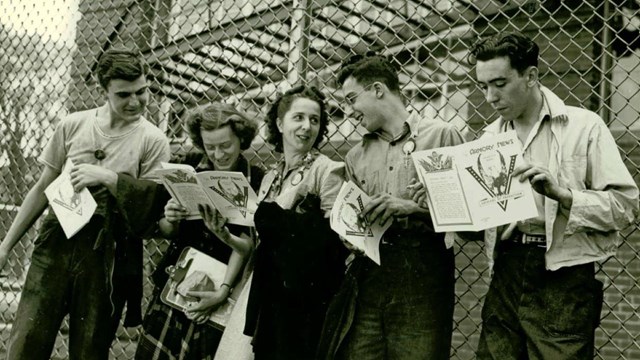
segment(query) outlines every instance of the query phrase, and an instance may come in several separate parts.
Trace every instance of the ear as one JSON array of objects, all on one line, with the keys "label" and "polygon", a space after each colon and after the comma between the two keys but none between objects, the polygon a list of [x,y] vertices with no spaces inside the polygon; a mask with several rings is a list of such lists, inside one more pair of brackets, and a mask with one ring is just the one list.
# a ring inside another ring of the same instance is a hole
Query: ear
[{"label": "ear", "polygon": [[382,83],[378,82],[374,82],[372,85],[375,92],[376,98],[380,99],[381,98],[383,97],[384,93],[384,87]]},{"label": "ear", "polygon": [[538,68],[534,66],[529,66],[525,71],[525,75],[527,79],[527,85],[530,87],[538,86],[537,85],[539,78],[539,70]]},{"label": "ear", "polygon": [[281,118],[278,117],[276,120],[276,124],[279,131],[281,133],[283,132],[282,127],[282,122]]}]

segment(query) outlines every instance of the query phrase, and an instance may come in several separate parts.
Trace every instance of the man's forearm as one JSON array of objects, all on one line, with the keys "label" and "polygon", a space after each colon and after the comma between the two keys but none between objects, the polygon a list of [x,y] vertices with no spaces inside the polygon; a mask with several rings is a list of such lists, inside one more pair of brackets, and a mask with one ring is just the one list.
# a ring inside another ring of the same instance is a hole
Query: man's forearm
[{"label": "man's forearm", "polygon": [[47,205],[47,200],[45,194],[41,189],[34,187],[29,191],[17,213],[17,214],[0,246],[8,252],[12,249],[43,212]]}]

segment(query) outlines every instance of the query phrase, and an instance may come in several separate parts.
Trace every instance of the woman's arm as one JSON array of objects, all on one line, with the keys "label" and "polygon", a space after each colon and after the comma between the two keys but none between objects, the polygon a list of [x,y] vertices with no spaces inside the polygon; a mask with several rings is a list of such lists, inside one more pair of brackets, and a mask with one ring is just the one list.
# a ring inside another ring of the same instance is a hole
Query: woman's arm
[{"label": "woman's arm", "polygon": [[[228,263],[223,283],[219,285],[215,291],[189,291],[186,295],[195,297],[199,299],[189,310],[186,314],[188,318],[198,323],[202,323],[206,322],[212,312],[229,297],[232,287],[243,268],[250,253],[243,254],[234,250],[231,255]],[[234,236],[252,244],[252,240],[244,234],[240,236]]]},{"label": "woman's arm", "polygon": [[252,239],[247,236],[238,236],[230,233],[230,232],[226,226],[226,220],[217,210],[212,208],[208,204],[199,206],[201,216],[206,227],[222,241],[233,249],[234,252],[238,252],[243,258],[248,256],[253,251],[254,245]]}]

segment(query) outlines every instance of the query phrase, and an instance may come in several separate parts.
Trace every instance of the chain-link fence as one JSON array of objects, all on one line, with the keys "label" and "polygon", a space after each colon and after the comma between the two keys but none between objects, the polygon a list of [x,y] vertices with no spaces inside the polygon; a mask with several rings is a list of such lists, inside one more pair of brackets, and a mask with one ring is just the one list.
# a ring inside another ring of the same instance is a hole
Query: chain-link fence
[{"label": "chain-link fence", "polygon": [[[639,49],[640,0],[543,1],[513,0],[115,0],[100,1],[78,0],[32,1],[0,0],[4,15],[0,19],[0,219],[0,236],[6,232],[22,199],[41,171],[35,160],[60,117],[70,112],[100,105],[103,101],[92,73],[98,56],[107,48],[123,46],[140,49],[151,67],[152,100],[147,115],[170,136],[176,154],[190,148],[180,122],[186,108],[213,100],[232,103],[259,118],[277,92],[299,81],[318,84],[329,97],[331,117],[330,139],[321,150],[339,160],[362,133],[343,113],[341,93],[336,88],[335,76],[341,62],[349,56],[372,50],[388,55],[401,65],[401,85],[411,107],[429,117],[453,123],[470,139],[497,116],[474,84],[472,69],[467,60],[468,47],[479,37],[514,28],[534,37],[541,49],[541,81],[569,103],[597,111],[609,124],[627,165],[635,179],[640,178],[640,53]],[[598,359],[640,359],[640,287],[635,280],[640,276],[640,231],[635,226],[624,231],[618,255],[600,265],[598,276],[605,284],[605,302],[596,342]],[[455,323],[452,359],[472,359],[480,329],[480,311],[489,280],[486,257],[479,243],[460,243],[456,245],[457,273]],[[0,279],[0,356],[4,353],[29,258],[34,230],[17,245]],[[113,359],[132,358],[139,330],[120,329],[112,350]],[[167,243],[160,239],[146,240],[145,272],[151,271]],[[248,153],[255,163],[269,163],[274,157],[260,137]],[[55,346],[53,358],[67,358],[66,324]],[[51,24],[69,23],[68,36],[50,36]],[[145,295],[151,288],[147,279]]]}]

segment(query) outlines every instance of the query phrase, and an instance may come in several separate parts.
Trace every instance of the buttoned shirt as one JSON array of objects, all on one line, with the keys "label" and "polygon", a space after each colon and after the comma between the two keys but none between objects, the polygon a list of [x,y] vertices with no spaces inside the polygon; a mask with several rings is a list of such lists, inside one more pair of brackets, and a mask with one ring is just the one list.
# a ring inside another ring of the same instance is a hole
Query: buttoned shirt
[{"label": "buttoned shirt", "polygon": [[284,209],[291,209],[297,197],[309,193],[317,195],[320,199],[320,207],[328,218],[344,179],[344,163],[335,161],[313,148],[305,158],[295,164],[291,164],[288,171],[283,175],[284,163],[279,161],[264,177],[258,193],[258,201],[267,200],[275,201]]},{"label": "buttoned shirt", "polygon": [[[618,232],[635,222],[638,210],[638,188],[623,162],[614,139],[603,120],[596,114],[586,109],[565,105],[561,99],[546,87],[541,87],[542,95],[547,103],[550,116],[549,125],[551,137],[547,160],[541,165],[545,165],[560,187],[570,189],[573,197],[571,209],[561,210],[557,201],[549,198],[544,198],[544,220],[547,249],[545,256],[546,268],[551,270],[603,260],[614,255],[619,244]],[[498,237],[497,228],[485,231],[486,250],[492,259],[495,255],[495,247]],[[486,127],[484,136],[490,136],[506,129],[504,120],[500,118]]]},{"label": "buttoned shirt", "polygon": [[[550,113],[547,101],[543,101],[542,108],[539,115],[539,118],[522,145],[523,157],[526,162],[532,164],[546,164],[549,157],[549,150],[551,146],[552,136],[550,121]],[[534,191],[533,194],[534,201],[538,212],[538,216],[517,222],[517,228],[523,233],[533,235],[545,235],[545,221],[544,216],[545,196]],[[511,121],[504,125],[514,130],[513,122]]]},{"label": "buttoned shirt", "polygon": [[[399,136],[392,138],[378,132],[365,134],[361,142],[353,147],[348,153],[345,160],[347,178],[355,183],[369,196],[385,193],[398,198],[410,199],[408,186],[413,180],[418,181],[418,175],[408,150],[417,151],[461,144],[465,141],[454,126],[448,123],[424,118],[416,113],[411,113],[404,123],[404,130]],[[431,223],[428,215],[422,214],[396,218],[387,233],[397,230],[410,230],[414,232],[424,234],[426,230],[433,232]],[[415,146],[406,144],[412,142]]]}]

